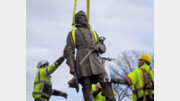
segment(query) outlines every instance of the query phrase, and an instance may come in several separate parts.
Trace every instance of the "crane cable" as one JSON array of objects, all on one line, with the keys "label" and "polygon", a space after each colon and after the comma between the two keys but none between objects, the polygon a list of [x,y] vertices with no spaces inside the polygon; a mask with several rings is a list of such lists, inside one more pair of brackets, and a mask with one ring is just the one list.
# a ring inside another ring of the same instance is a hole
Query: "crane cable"
[{"label": "crane cable", "polygon": [[[77,0],[75,0],[74,8],[73,17],[72,31],[72,35],[74,44],[74,46],[76,46],[76,42],[75,33],[75,16],[77,4]],[[87,15],[88,23],[90,26],[90,0],[87,0]],[[95,44],[97,44],[97,35],[96,34],[91,27],[89,27],[90,31],[92,31],[93,34],[95,39]]]}]

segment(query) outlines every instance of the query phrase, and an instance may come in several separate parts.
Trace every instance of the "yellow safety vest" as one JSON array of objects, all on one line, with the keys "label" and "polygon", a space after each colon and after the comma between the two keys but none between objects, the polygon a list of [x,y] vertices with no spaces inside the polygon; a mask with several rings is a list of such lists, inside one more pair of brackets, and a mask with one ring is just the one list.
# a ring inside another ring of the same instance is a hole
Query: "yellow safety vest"
[{"label": "yellow safety vest", "polygon": [[[150,68],[148,65],[144,65],[142,66],[138,69],[132,72],[127,76],[124,78],[127,79],[128,83],[128,86],[134,85],[133,94],[133,101],[137,101],[137,97],[138,95],[138,98],[142,98],[143,97],[143,93],[144,93],[143,89],[145,85],[145,75],[147,75],[147,74],[146,72],[148,72],[149,73],[150,73],[152,81],[154,82],[154,71],[151,69]],[[152,82],[151,81],[150,85],[153,86]],[[146,95],[148,95],[147,89],[146,91]],[[154,94],[154,90],[152,90],[152,94]],[[136,91],[137,92],[137,96],[136,93]],[[144,71],[145,71],[146,71],[145,73]]]},{"label": "yellow safety vest", "polygon": [[[106,101],[106,100],[105,96],[102,96],[102,90],[94,99],[94,101]],[[92,91],[94,92],[98,90],[98,88],[101,88],[100,84],[95,84],[94,86],[93,84]],[[116,97],[115,94],[114,88],[113,87],[113,92],[115,97]]]},{"label": "yellow safety vest", "polygon": [[50,74],[51,74],[58,68],[54,65],[56,64],[54,62],[53,64],[47,67],[43,68],[39,68],[36,75],[34,83],[34,88],[32,96],[36,99],[41,99],[47,101],[49,101],[47,100],[51,97],[52,93],[52,84]]}]

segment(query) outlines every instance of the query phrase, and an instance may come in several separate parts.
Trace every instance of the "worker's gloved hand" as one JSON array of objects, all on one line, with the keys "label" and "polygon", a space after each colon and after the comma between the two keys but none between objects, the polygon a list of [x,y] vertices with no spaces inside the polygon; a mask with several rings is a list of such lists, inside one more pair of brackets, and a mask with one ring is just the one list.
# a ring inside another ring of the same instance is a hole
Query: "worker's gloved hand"
[{"label": "worker's gloved hand", "polygon": [[128,81],[124,78],[119,78],[117,79],[111,79],[111,82],[117,84],[128,84]]},{"label": "worker's gloved hand", "polygon": [[67,93],[63,92],[62,93],[61,91],[60,96],[62,96],[67,99],[68,95]]},{"label": "worker's gloved hand", "polygon": [[117,80],[115,79],[111,79],[111,82],[117,84]]}]

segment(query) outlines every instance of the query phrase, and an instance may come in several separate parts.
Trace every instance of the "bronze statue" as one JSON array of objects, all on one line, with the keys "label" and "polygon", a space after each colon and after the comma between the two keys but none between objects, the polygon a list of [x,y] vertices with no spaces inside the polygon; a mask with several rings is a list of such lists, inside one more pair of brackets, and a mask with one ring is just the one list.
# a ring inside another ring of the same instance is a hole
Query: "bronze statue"
[{"label": "bronze statue", "polygon": [[[91,90],[92,84],[95,84],[99,82],[101,85],[105,96],[107,101],[115,101],[115,100],[112,88],[110,83],[109,83],[103,80],[108,77],[107,73],[99,58],[99,54],[101,54],[105,53],[106,49],[105,44],[104,46],[103,40],[102,42],[96,32],[97,41],[97,45],[96,42],[95,37],[93,33],[90,30],[90,26],[89,26],[86,14],[84,11],[79,11],[75,16],[75,27],[77,28],[75,31],[75,36],[76,46],[74,46],[74,42],[72,34],[72,30],[68,35],[67,40],[65,48],[67,49],[66,53],[67,55],[66,60],[67,58],[67,64],[69,65],[70,69],[70,73],[75,76],[75,78],[68,82],[70,87],[76,87],[78,92],[78,85],[77,83],[73,85],[72,83],[77,81],[82,85],[82,89],[84,98],[85,101],[94,101],[93,98],[93,96]],[[81,65],[80,63],[83,59],[88,53],[88,52],[92,50],[92,51],[84,61],[83,61]],[[77,49],[76,56],[75,58],[75,49]],[[97,46],[98,44],[98,48]]]}]

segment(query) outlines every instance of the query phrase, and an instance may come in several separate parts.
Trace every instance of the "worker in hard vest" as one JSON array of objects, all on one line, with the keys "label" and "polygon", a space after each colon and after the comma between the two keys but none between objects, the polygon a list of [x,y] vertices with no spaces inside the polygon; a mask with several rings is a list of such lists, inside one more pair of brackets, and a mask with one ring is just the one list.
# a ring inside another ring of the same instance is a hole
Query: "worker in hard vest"
[{"label": "worker in hard vest", "polygon": [[130,86],[134,85],[133,96],[133,101],[154,101],[154,70],[151,69],[149,65],[151,64],[151,57],[149,55],[146,54],[142,55],[138,60],[139,62],[138,67],[140,67],[136,70],[135,70],[126,76],[127,77],[116,79],[111,79],[111,82],[113,83],[128,84],[126,85]]},{"label": "worker in hard vest", "polygon": [[36,101],[49,101],[49,100],[51,96],[51,95],[58,96],[64,96],[62,97],[67,98],[67,93],[53,89],[52,88],[51,76],[50,76],[61,64],[64,61],[65,55],[64,55],[58,59],[51,65],[48,64],[50,63],[46,60],[41,60],[38,64],[37,66],[38,70],[35,78],[34,85],[33,96],[35,100]]},{"label": "worker in hard vest", "polygon": [[[100,84],[94,84],[92,88],[93,98],[94,96],[94,101],[106,101],[106,99],[103,92],[102,88]],[[112,87],[114,94],[115,99],[116,98],[115,95],[114,87],[113,89]]]}]

